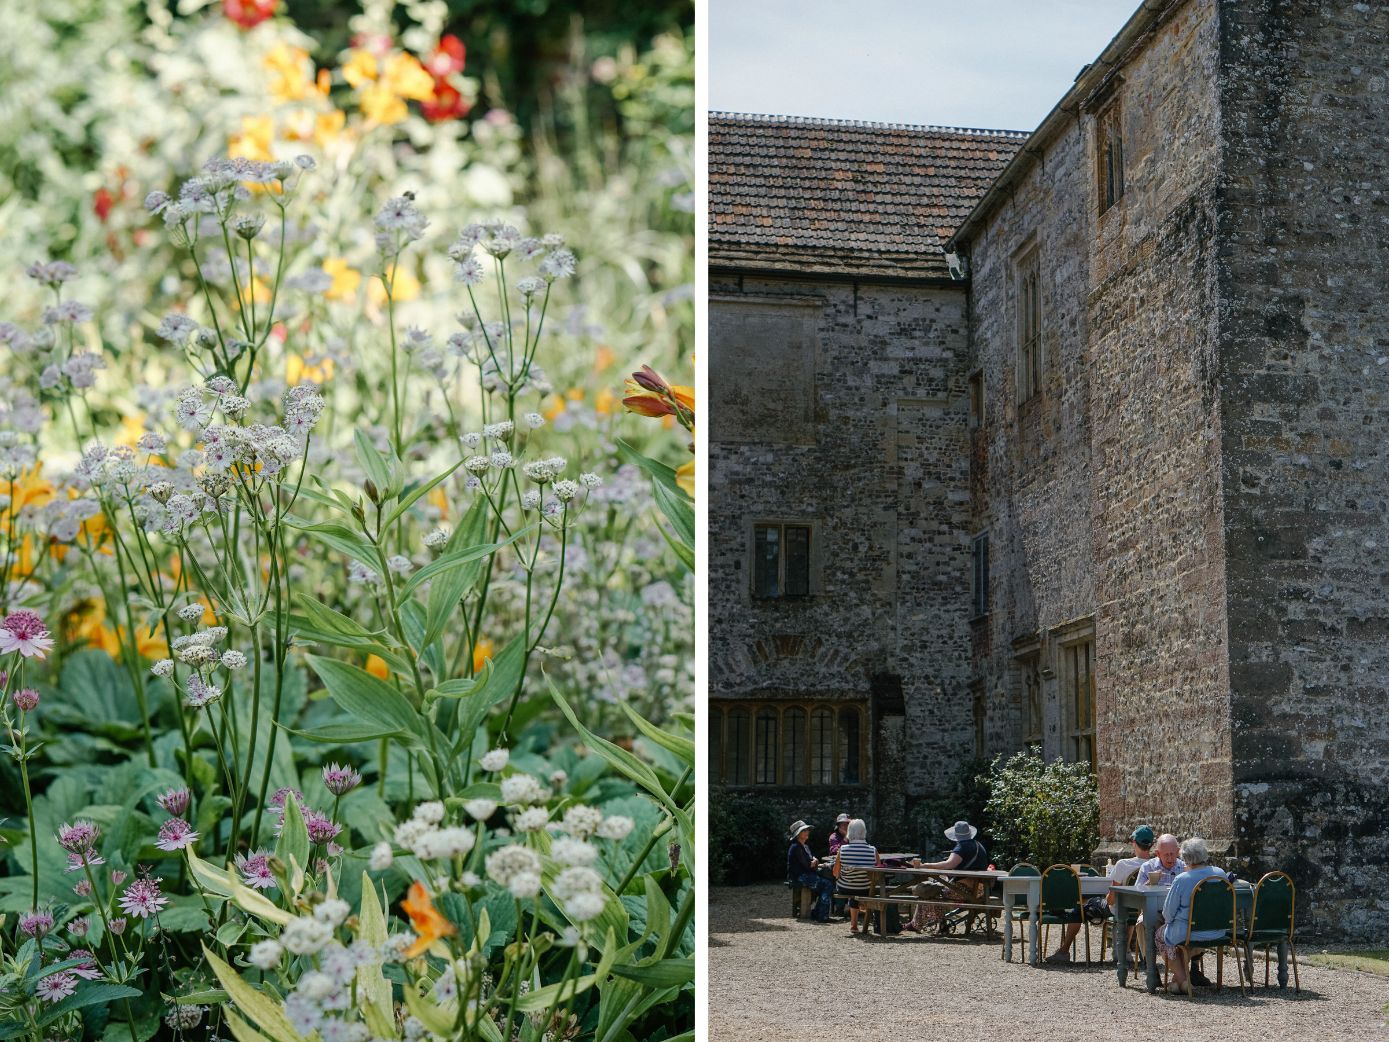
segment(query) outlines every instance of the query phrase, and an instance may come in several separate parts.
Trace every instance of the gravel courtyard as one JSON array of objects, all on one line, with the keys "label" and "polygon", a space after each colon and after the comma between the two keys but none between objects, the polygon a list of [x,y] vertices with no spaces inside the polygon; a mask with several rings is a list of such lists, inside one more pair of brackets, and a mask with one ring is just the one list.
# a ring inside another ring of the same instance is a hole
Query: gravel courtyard
[{"label": "gravel courtyard", "polygon": [[[788,917],[789,898],[781,884],[710,890],[709,954],[710,1042],[801,1042],[820,1037],[841,1040],[937,1042],[994,1037],[1027,1042],[1101,1042],[1150,1037],[1164,1025],[1180,1029],[1174,1037],[1230,1042],[1314,1042],[1389,1038],[1383,1010],[1389,999],[1389,978],[1300,964],[1302,991],[1260,988],[1242,999],[1237,985],[1193,998],[1149,994],[1130,977],[1128,988],[1119,989],[1112,965],[1032,968],[1018,962],[1002,963],[999,944],[972,939],[918,937],[910,934],[882,939],[849,936],[847,921],[824,925],[799,922]],[[1226,960],[1227,981],[1235,981],[1233,964]],[[1258,979],[1262,981],[1262,957],[1255,960]],[[1208,973],[1214,978],[1214,958],[1207,956]]]}]

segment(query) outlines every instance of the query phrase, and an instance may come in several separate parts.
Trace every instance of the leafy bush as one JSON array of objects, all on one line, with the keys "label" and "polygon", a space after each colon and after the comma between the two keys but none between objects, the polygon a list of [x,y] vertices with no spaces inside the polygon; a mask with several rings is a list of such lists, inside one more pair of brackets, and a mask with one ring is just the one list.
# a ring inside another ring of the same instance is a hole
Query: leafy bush
[{"label": "leafy bush", "polygon": [[712,792],[710,796],[709,819],[709,868],[712,885],[740,885],[783,878],[788,841],[785,837],[787,822],[781,809],[767,802]]},{"label": "leafy bush", "polygon": [[1018,752],[1005,761],[1001,756],[995,758],[988,774],[989,795],[985,811],[992,833],[991,856],[1000,867],[1026,860],[1042,867],[1058,863],[1067,864],[1087,861],[1098,842],[1098,794],[1095,780],[1085,763],[1049,762],[1032,752]]}]

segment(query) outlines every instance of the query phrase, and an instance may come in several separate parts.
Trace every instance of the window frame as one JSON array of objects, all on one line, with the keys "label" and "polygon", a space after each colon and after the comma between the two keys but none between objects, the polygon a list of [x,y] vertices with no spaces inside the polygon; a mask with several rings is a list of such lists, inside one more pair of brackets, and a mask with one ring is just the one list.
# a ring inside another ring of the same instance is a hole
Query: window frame
[{"label": "window frame", "polygon": [[1023,737],[1023,746],[1040,750],[1045,747],[1045,694],[1043,684],[1041,651],[1039,646],[1035,651],[1017,657],[1021,681]]},{"label": "window frame", "polygon": [[1117,97],[1096,113],[1096,186],[1098,214],[1102,217],[1123,200],[1126,186],[1122,112]]},{"label": "window frame", "polygon": [[[1098,772],[1097,715],[1097,696],[1096,692],[1094,642],[1093,635],[1063,643],[1059,649],[1066,696],[1064,703],[1066,730],[1065,758],[1070,762],[1083,762],[1081,754],[1082,742],[1088,747],[1088,760],[1092,773]],[[1084,710],[1082,714],[1082,683]]]},{"label": "window frame", "polygon": [[[828,789],[869,786],[869,715],[867,700],[816,699],[760,700],[736,698],[711,701],[709,710],[710,785],[754,789],[781,788]],[[767,713],[775,714],[775,750],[773,780],[766,782],[767,773],[758,774],[765,761],[760,757],[759,720],[768,720]],[[857,716],[857,743],[852,751],[857,760],[858,781],[842,781],[843,773],[852,756],[842,734],[841,721],[848,712]],[[812,722],[818,713],[826,723],[825,749],[829,761],[819,773],[820,781],[812,772],[817,760],[811,740]],[[730,744],[733,717],[741,719],[745,713],[748,724],[746,747],[741,758]],[[796,762],[796,780],[788,780],[788,744]]]},{"label": "window frame", "polygon": [[1042,300],[1040,245],[1033,243],[1020,251],[1015,262],[1016,314],[1016,331],[1017,349],[1015,371],[1019,403],[1027,403],[1041,394],[1045,376],[1042,341],[1043,337],[1044,315]]},{"label": "window frame", "polygon": [[986,618],[991,612],[990,583],[990,530],[986,528],[971,537],[971,593],[972,619]]},{"label": "window frame", "polygon": [[[816,591],[816,570],[818,538],[818,527],[813,521],[791,519],[760,519],[751,522],[748,541],[750,563],[749,582],[752,600],[764,602],[787,600],[801,600],[811,597]],[[761,529],[778,529],[777,593],[761,593],[758,587],[758,569],[760,557],[758,551],[758,534]],[[805,568],[805,589],[803,593],[786,593],[788,565],[788,542],[786,534],[788,529],[804,529],[806,533]]]}]

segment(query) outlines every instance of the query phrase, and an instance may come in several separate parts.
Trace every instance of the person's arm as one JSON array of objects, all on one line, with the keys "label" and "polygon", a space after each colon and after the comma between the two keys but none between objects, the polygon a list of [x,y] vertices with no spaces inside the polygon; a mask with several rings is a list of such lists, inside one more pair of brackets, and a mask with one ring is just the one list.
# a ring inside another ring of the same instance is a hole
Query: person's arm
[{"label": "person's arm", "polygon": [[[1164,901],[1162,912],[1164,921],[1170,923],[1177,917],[1181,906],[1183,892],[1186,888],[1180,879],[1172,884]],[[1169,943],[1181,943],[1181,939],[1169,938]]]},{"label": "person's arm", "polygon": [[922,864],[917,867],[936,870],[947,870],[957,867],[961,862],[961,858],[958,852],[952,852],[946,860],[938,862]]},{"label": "person's arm", "polygon": [[842,862],[839,857],[835,857],[832,869],[832,876],[836,879],[840,878]]}]

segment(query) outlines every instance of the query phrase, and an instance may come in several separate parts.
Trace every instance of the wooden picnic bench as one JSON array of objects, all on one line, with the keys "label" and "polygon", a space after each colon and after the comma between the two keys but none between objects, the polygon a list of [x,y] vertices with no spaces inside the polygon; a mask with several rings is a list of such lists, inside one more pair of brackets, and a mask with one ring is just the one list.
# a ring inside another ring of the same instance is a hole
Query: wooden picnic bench
[{"label": "wooden picnic bench", "polygon": [[[869,879],[869,897],[859,899],[860,906],[877,915],[880,935],[886,933],[886,906],[932,907],[965,911],[969,914],[966,930],[971,926],[975,915],[984,914],[987,935],[992,936],[996,917],[1004,912],[1002,900],[989,898],[988,892],[995,882],[1007,877],[1007,873],[999,871],[971,871],[879,866],[866,869]],[[942,884],[945,892],[943,897],[918,897],[913,888],[925,880],[936,880]],[[977,896],[984,883],[982,900]]]}]

